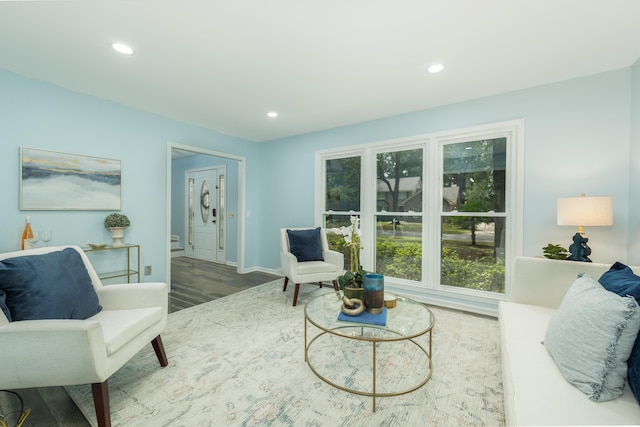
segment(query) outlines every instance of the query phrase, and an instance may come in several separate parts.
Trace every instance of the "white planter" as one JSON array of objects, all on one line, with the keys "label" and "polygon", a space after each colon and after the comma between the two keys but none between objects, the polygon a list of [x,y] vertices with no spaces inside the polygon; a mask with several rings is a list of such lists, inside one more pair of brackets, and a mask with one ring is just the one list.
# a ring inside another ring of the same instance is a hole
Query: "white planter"
[{"label": "white planter", "polygon": [[123,237],[124,239],[125,231],[125,227],[111,227],[108,229],[112,232],[111,233],[113,239],[113,243],[112,246],[115,247],[121,247],[125,245],[122,241]]}]

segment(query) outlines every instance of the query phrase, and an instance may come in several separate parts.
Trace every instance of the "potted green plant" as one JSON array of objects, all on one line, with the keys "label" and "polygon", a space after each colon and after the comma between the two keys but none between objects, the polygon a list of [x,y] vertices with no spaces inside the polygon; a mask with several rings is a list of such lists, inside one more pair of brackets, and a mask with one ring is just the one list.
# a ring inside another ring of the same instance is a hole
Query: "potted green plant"
[{"label": "potted green plant", "polygon": [[122,239],[124,238],[125,230],[130,224],[130,220],[126,215],[119,213],[111,213],[105,218],[104,222],[104,226],[110,230],[113,240],[112,247],[119,247],[124,246]]},{"label": "potted green plant", "polygon": [[347,271],[342,275],[338,277],[339,288],[343,290],[344,294],[347,298],[355,298],[363,300],[364,296],[364,277],[367,272],[360,266],[359,270],[355,272]]},{"label": "potted green plant", "polygon": [[543,254],[545,258],[551,259],[562,260],[566,260],[570,254],[567,249],[559,245],[549,243],[547,246],[543,247]]},{"label": "potted green plant", "polygon": [[360,266],[360,251],[362,250],[361,241],[361,231],[359,227],[359,218],[356,216],[350,216],[351,225],[347,227],[334,228],[333,232],[342,235],[345,241],[345,246],[349,247],[350,259],[350,270],[348,270],[342,275],[338,277],[338,283],[347,298],[356,298],[362,300],[364,299],[364,277],[367,272]]}]

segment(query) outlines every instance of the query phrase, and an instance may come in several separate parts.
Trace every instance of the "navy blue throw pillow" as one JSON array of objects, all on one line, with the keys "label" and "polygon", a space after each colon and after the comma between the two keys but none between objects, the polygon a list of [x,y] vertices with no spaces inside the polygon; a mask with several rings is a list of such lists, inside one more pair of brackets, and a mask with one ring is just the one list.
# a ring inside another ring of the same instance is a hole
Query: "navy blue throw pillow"
[{"label": "navy blue throw pillow", "polygon": [[0,261],[0,290],[6,293],[6,305],[9,310],[13,321],[45,319],[86,319],[98,313],[102,308],[99,304],[99,300],[83,261],[79,254],[74,249],[68,248],[63,250],[40,255],[23,256],[5,259]]},{"label": "navy blue throw pillow", "polygon": [[[599,280],[600,284],[606,289],[621,296],[632,295],[640,304],[640,276],[635,275],[630,267],[620,262],[615,262],[610,269],[601,276]],[[638,402],[640,402],[640,339],[636,339],[635,343],[628,361],[628,380],[632,391]]]},{"label": "navy blue throw pillow", "polygon": [[6,304],[6,294],[2,291],[0,289],[0,308],[10,323],[12,320],[11,314]]},{"label": "navy blue throw pillow", "polygon": [[630,387],[637,401],[640,403],[640,339],[636,339],[635,343],[627,363],[628,363],[628,379]]},{"label": "navy blue throw pillow", "polygon": [[287,230],[289,242],[290,252],[296,257],[299,262],[312,261],[323,261],[321,234],[320,227],[314,229],[298,230]]},{"label": "navy blue throw pillow", "polygon": [[633,296],[640,305],[640,276],[635,275],[630,267],[620,262],[615,262],[607,272],[603,273],[599,280],[600,284],[606,289],[623,297],[629,295]]}]

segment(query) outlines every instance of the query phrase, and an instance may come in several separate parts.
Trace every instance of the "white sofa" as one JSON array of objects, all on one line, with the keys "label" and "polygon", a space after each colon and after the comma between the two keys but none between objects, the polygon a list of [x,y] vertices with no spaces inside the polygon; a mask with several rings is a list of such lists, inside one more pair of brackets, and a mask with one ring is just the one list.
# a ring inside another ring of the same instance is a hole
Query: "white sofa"
[{"label": "white sofa", "polygon": [[[548,322],[560,304],[566,292],[575,280],[578,273],[583,272],[597,279],[610,268],[610,264],[602,264],[519,257],[514,261],[511,288],[508,301],[501,301],[499,307],[499,320],[501,336],[502,365],[506,424],[515,426],[606,425],[640,425],[640,407],[627,382],[622,397],[604,402],[594,402],[565,379],[543,344]],[[636,273],[640,272],[640,267],[631,267]]]}]

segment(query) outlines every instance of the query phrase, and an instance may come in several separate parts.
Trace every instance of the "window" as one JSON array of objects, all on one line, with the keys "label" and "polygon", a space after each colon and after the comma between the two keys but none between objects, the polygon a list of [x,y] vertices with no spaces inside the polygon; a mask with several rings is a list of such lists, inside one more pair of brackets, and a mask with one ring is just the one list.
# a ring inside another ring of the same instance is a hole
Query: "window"
[{"label": "window", "polygon": [[[522,171],[522,121],[516,121],[470,129],[366,145],[317,153],[316,207],[317,221],[329,229],[349,224],[349,215],[360,215],[363,247],[361,261],[364,269],[385,275],[385,283],[415,291],[430,289],[439,293],[497,298],[506,291],[509,261],[521,253]],[[347,253],[341,236],[328,232],[331,248]]]},{"label": "window", "polygon": [[[328,230],[350,225],[350,215],[360,215],[361,195],[361,156],[351,156],[342,158],[330,158],[324,160],[324,198],[323,221],[324,227]],[[344,241],[339,235],[332,233],[327,233],[328,242],[331,248],[341,252],[345,255],[345,268],[351,270],[349,251],[344,245]]]},{"label": "window", "polygon": [[375,248],[375,271],[385,276],[418,281],[422,280],[422,210],[423,148],[381,152],[376,155],[376,210],[374,220],[376,225]]},{"label": "window", "polygon": [[505,190],[506,166],[506,138],[499,138],[451,143],[443,146],[442,164],[443,168],[443,197],[441,219],[441,285],[504,293],[505,289],[505,252],[506,198]]}]

